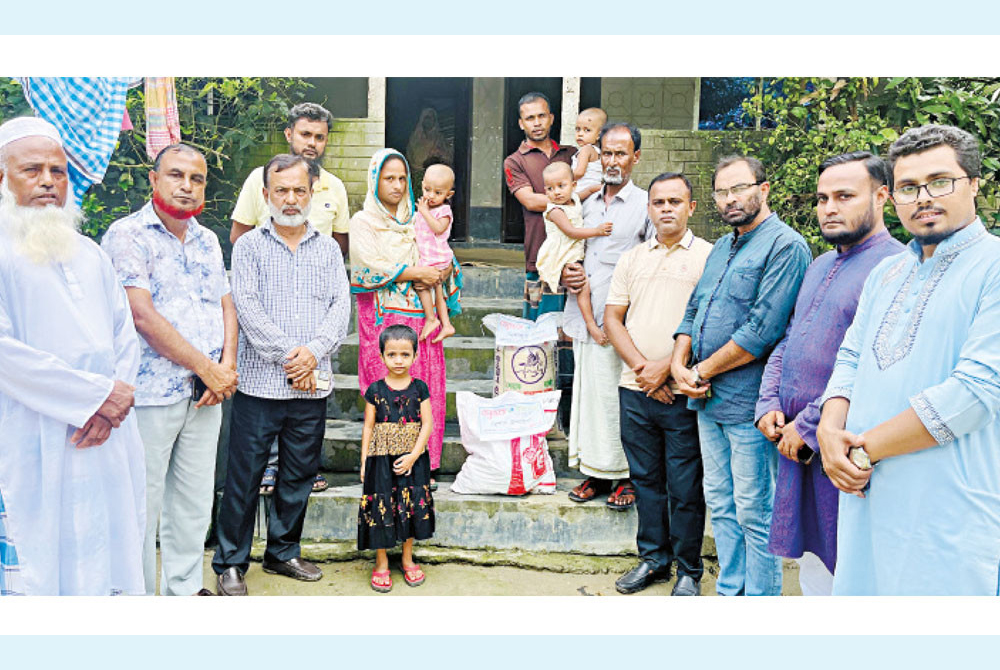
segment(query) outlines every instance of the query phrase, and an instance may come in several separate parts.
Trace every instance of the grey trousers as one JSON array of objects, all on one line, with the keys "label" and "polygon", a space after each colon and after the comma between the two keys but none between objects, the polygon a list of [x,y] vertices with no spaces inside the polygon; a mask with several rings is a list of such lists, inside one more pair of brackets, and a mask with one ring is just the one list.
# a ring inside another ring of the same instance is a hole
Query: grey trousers
[{"label": "grey trousers", "polygon": [[146,532],[143,551],[143,568],[147,596],[156,593],[156,539],[159,526],[161,564],[160,593],[164,595],[192,595],[202,588],[205,541],[211,518],[217,447],[222,415],[221,405],[195,409],[193,400],[187,399],[170,405],[136,407],[137,420],[146,455]]}]

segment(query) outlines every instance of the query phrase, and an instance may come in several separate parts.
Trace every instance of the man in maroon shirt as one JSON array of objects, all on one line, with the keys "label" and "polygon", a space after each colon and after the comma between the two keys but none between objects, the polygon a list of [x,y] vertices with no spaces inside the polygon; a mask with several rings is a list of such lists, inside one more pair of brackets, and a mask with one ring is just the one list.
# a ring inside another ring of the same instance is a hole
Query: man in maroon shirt
[{"label": "man in maroon shirt", "polygon": [[543,216],[548,200],[545,194],[542,173],[545,167],[554,162],[559,161],[571,164],[572,157],[576,152],[576,147],[562,147],[549,136],[554,119],[548,99],[543,93],[531,92],[521,97],[518,103],[520,128],[524,131],[525,137],[518,149],[504,160],[504,174],[508,188],[523,207],[525,229],[524,244],[526,267],[525,300],[522,317],[533,320],[543,313],[561,311],[565,301],[565,293],[549,293],[539,279],[535,264],[538,251],[545,239],[545,229]]}]

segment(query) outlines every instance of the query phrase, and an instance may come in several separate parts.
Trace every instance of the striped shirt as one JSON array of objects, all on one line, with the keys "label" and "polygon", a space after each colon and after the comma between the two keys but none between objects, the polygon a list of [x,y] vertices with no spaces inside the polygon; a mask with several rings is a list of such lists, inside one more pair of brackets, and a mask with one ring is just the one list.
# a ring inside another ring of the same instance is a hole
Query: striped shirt
[{"label": "striped shirt", "polygon": [[316,372],[332,376],[330,358],[346,335],[350,315],[349,284],[339,245],[330,237],[320,235],[309,222],[304,236],[293,253],[275,230],[273,222],[268,221],[259,227],[241,236],[234,245],[232,255],[232,292],[240,326],[237,365],[240,391],[256,397],[274,399],[313,399],[327,397],[331,390],[308,393],[295,390],[288,384],[283,366],[290,351],[299,346],[306,346],[318,361]]},{"label": "striped shirt", "polygon": [[14,543],[6,529],[6,522],[7,516],[2,494],[0,494],[0,596],[15,595],[22,595],[18,590],[19,566],[18,558]]}]

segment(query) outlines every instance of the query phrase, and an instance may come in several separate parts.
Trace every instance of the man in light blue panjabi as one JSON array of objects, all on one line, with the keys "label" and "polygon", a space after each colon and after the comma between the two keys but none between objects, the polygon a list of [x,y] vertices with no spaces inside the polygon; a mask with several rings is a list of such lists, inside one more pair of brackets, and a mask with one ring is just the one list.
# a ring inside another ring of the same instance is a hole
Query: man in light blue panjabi
[{"label": "man in light blue panjabi", "polygon": [[818,435],[824,468],[841,493],[838,532],[838,556],[833,589],[834,595],[897,595],[910,594],[997,595],[1000,570],[1000,251],[1000,239],[989,234],[974,212],[980,173],[978,141],[967,132],[948,126],[929,125],[909,130],[889,149],[895,183],[893,198],[901,223],[915,236],[906,251],[881,261],[865,283],[853,324],[847,332],[826,391]]}]

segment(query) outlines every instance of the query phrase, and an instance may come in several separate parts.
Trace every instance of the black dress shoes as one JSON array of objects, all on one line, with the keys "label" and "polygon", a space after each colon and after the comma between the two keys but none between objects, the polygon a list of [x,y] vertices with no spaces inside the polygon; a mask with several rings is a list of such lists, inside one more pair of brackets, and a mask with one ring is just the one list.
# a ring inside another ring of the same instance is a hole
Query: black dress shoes
[{"label": "black dress shoes", "polygon": [[700,596],[700,584],[689,575],[680,575],[677,580],[671,592],[671,596]]},{"label": "black dress shoes", "polygon": [[271,562],[265,559],[262,565],[263,572],[274,574],[278,574],[302,581],[312,582],[320,580],[323,574],[319,567],[312,563],[299,557],[296,557],[284,562]]},{"label": "black dress shoes", "polygon": [[669,568],[657,570],[652,562],[642,561],[633,569],[618,579],[615,584],[616,589],[619,593],[626,594],[634,593],[642,590],[656,582],[669,580],[670,574]]},{"label": "black dress shoes", "polygon": [[236,567],[230,567],[217,577],[217,592],[219,596],[247,596],[248,593],[242,572]]}]

